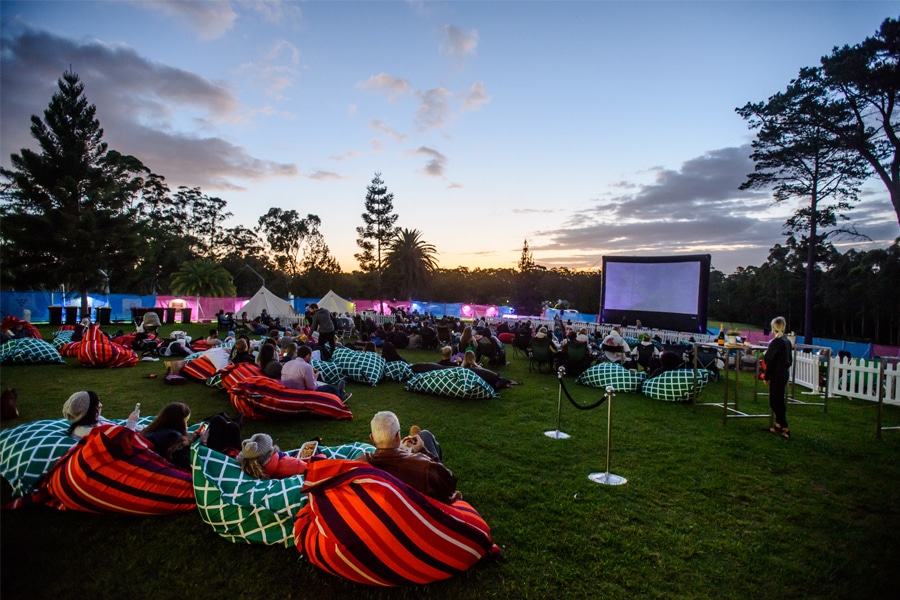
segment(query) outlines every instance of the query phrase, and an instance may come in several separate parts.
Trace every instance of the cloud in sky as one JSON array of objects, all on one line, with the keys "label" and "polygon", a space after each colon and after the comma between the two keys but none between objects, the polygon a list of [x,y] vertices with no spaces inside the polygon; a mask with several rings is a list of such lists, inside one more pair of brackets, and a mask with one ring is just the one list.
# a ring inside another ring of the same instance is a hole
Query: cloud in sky
[{"label": "cloud in sky", "polygon": [[149,10],[169,15],[196,31],[200,39],[207,40],[217,39],[223,36],[234,26],[237,16],[230,2],[225,1],[209,2],[200,2],[190,1],[186,2],[172,1],[159,2],[158,0],[131,0],[135,4]]},{"label": "cloud in sky", "polygon": [[472,30],[468,33],[453,25],[445,25],[442,29],[442,39],[440,45],[440,53],[460,59],[463,59],[475,53],[478,47],[479,37],[477,30]]},{"label": "cloud in sky", "polygon": [[285,40],[277,40],[265,54],[254,61],[246,62],[239,67],[239,72],[246,76],[255,87],[261,87],[265,89],[265,94],[277,101],[285,99],[284,91],[295,85],[300,73],[300,52],[293,44]]},{"label": "cloud in sky", "polygon": [[408,136],[397,131],[388,125],[381,119],[371,119],[369,122],[370,127],[375,130],[385,134],[392,138],[399,143],[403,142]]},{"label": "cloud in sky", "polygon": [[371,76],[368,80],[358,82],[358,87],[374,92],[386,94],[392,102],[400,96],[410,93],[409,80],[402,78],[394,77],[383,72],[379,74]]},{"label": "cloud in sky", "polygon": [[447,157],[434,149],[422,146],[411,152],[412,154],[427,157],[428,159],[423,170],[428,175],[434,177],[443,177],[447,161]]},{"label": "cloud in sky", "polygon": [[[3,91],[0,102],[4,122],[20,125],[2,127],[2,146],[16,152],[22,147],[35,147],[27,126],[36,107],[46,107],[61,76],[59,56],[64,56],[83,81],[91,82],[85,91],[88,101],[96,105],[109,147],[137,156],[153,171],[165,175],[171,186],[186,185],[220,190],[243,188],[235,179],[259,181],[274,177],[292,177],[298,174],[297,166],[254,157],[244,148],[216,135],[217,124],[240,123],[250,114],[240,103],[230,88],[183,70],[147,61],[127,46],[107,44],[93,40],[80,43],[48,33],[26,30],[15,36],[4,36],[2,40],[4,51],[0,60],[0,81]],[[189,120],[191,133],[183,131]]]},{"label": "cloud in sky", "polygon": [[422,92],[417,92],[417,96],[420,100],[420,104],[416,111],[415,120],[419,127],[424,130],[444,127],[452,117],[449,102],[450,92],[442,87],[438,87]]},{"label": "cloud in sky", "polygon": [[[593,206],[572,213],[561,228],[539,232],[531,251],[542,254],[541,264],[579,268],[595,267],[603,255],[654,255],[715,253],[714,267],[728,274],[738,265],[758,264],[757,257],[773,246],[773,240],[783,240],[782,228],[786,217],[799,207],[798,201],[775,207],[769,193],[762,191],[740,191],[739,186],[753,170],[749,145],[719,149],[685,161],[678,170],[655,169],[655,181],[647,184],[634,184],[620,181],[609,186],[615,193],[594,200]],[[867,205],[863,201],[849,215],[862,233],[881,240],[889,239],[897,232],[897,224],[880,204]]]},{"label": "cloud in sky", "polygon": [[484,105],[491,101],[491,96],[486,93],[484,86],[482,82],[476,82],[471,87],[468,93],[464,96],[463,105],[463,110],[468,111],[480,109]]}]

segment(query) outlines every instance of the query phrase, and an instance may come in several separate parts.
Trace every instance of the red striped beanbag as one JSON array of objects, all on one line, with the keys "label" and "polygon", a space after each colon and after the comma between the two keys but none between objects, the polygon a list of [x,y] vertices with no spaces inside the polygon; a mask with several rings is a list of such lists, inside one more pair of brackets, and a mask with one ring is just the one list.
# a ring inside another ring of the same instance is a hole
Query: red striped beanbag
[{"label": "red striped beanbag", "polygon": [[316,415],[340,419],[353,419],[352,413],[338,397],[329,393],[288,388],[279,381],[262,375],[249,377],[241,381],[229,390],[229,396],[232,404],[236,410],[246,417],[254,419],[265,418],[289,418]]},{"label": "red striped beanbag", "polygon": [[128,367],[135,366],[139,360],[138,356],[133,350],[112,342],[101,332],[98,326],[92,325],[86,331],[78,349],[77,358],[82,365],[90,367]]},{"label": "red striped beanbag", "polygon": [[187,362],[182,369],[182,375],[204,382],[214,375],[218,370],[210,358],[206,356],[200,356]]},{"label": "red striped beanbag", "polygon": [[48,495],[45,503],[60,510],[75,510],[94,513],[115,513],[139,515],[157,515],[185,512],[196,508],[191,473],[180,470],[151,450],[150,444],[134,431],[119,425],[97,426],[64,455],[50,470],[37,494],[39,500]]},{"label": "red striped beanbag", "polygon": [[254,363],[240,363],[227,366],[221,371],[222,375],[221,379],[222,385],[225,390],[230,390],[234,387],[241,381],[252,376],[262,376],[263,374],[259,366]]},{"label": "red striped beanbag", "polygon": [[468,503],[461,500],[449,505],[428,497],[385,472],[362,462],[343,460],[312,461],[307,471],[303,491],[308,494],[309,503],[299,511],[294,526],[295,545],[310,562],[327,572],[363,584],[382,586],[398,586],[431,583],[461,574],[487,555],[498,559],[503,552],[492,542],[488,525]]}]

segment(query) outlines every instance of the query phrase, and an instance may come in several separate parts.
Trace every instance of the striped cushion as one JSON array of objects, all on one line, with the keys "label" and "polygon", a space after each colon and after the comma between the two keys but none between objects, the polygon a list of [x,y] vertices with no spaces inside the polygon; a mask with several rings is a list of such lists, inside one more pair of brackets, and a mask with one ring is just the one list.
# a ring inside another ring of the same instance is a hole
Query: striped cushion
[{"label": "striped cushion", "polygon": [[0,362],[7,364],[17,364],[21,365],[55,363],[66,363],[54,345],[41,339],[31,338],[10,339],[0,347]]},{"label": "striped cushion", "polygon": [[81,345],[81,341],[77,342],[71,342],[63,344],[58,350],[61,356],[68,357],[77,358],[80,350]]},{"label": "striped cushion", "polygon": [[182,370],[182,375],[203,382],[205,382],[216,374],[218,370],[212,360],[206,356],[202,355],[197,358],[186,362]]},{"label": "striped cushion", "polygon": [[477,399],[484,398],[493,398],[497,396],[495,389],[472,370],[460,367],[454,367],[420,373],[411,378],[406,384],[405,389],[412,392],[420,392],[433,395],[455,398]]},{"label": "striped cushion", "polygon": [[[0,430],[0,474],[12,487],[12,497],[22,497],[30,495],[36,490],[39,479],[73,446],[77,443],[76,439],[66,435],[70,424],[66,419],[52,419],[27,423]],[[152,415],[140,419],[138,424],[147,425],[153,420]],[[120,425],[124,425],[126,420],[113,420]]]},{"label": "striped cushion", "polygon": [[347,348],[336,348],[331,360],[339,365],[344,376],[352,381],[369,384],[374,387],[382,379],[386,362],[378,353],[352,350]]},{"label": "striped cushion", "polygon": [[[294,547],[293,526],[294,518],[298,510],[307,503],[307,495],[301,491],[305,477],[297,475],[283,479],[263,480],[254,479],[245,474],[234,459],[203,446],[197,444],[192,450],[193,480],[196,500],[202,520],[211,526],[216,533],[234,543],[282,544],[286,547]],[[363,453],[374,450],[373,446],[361,442],[332,447],[319,447],[317,452],[331,459],[355,459]]]},{"label": "striped cushion", "polygon": [[223,369],[221,378],[222,386],[225,390],[230,390],[242,380],[252,376],[259,376],[263,375],[262,371],[259,366],[253,363],[239,363],[227,366]]},{"label": "striped cushion", "polygon": [[311,364],[322,376],[322,380],[326,383],[333,385],[339,385],[344,379],[340,366],[335,361],[312,360]]},{"label": "striped cushion", "polygon": [[[659,400],[676,401],[684,401],[689,400],[692,394],[694,382],[693,369],[678,369],[665,372],[644,382],[641,389],[643,394],[648,397]],[[697,395],[701,392],[709,380],[710,371],[703,369],[697,369]]]},{"label": "striped cushion", "polygon": [[53,466],[38,493],[45,491],[48,495],[47,504],[61,510],[75,510],[94,513],[117,513],[137,515],[156,515],[183,512],[195,509],[195,504],[190,473],[178,469],[151,450],[149,442],[131,430],[117,425],[97,426]]},{"label": "striped cushion", "polygon": [[500,556],[499,548],[492,542],[488,525],[468,503],[459,501],[449,505],[428,497],[384,471],[356,461],[329,460],[310,463],[304,488],[310,502],[299,511],[294,528],[295,546],[310,562],[329,573],[360,583],[379,586],[398,586],[431,583],[461,574],[487,555]]},{"label": "striped cushion", "polygon": [[633,372],[616,363],[607,362],[594,365],[589,368],[578,376],[576,383],[592,387],[606,388],[612,386],[615,391],[628,392],[633,392],[637,390],[645,376],[645,372]]},{"label": "striped cushion", "polygon": [[79,347],[77,358],[83,366],[102,368],[131,367],[136,365],[139,358],[133,350],[111,342],[100,330],[98,326],[89,326],[85,332],[84,337]]},{"label": "striped cushion", "polygon": [[352,413],[337,396],[324,392],[301,390],[285,387],[280,381],[264,376],[253,376],[243,380],[229,390],[231,402],[235,409],[247,418],[289,418],[301,416],[319,415],[339,419],[352,419]]},{"label": "striped cushion", "polygon": [[403,361],[393,361],[386,363],[384,374],[384,378],[391,381],[397,381],[399,382],[406,381],[414,376],[415,374],[409,364]]}]

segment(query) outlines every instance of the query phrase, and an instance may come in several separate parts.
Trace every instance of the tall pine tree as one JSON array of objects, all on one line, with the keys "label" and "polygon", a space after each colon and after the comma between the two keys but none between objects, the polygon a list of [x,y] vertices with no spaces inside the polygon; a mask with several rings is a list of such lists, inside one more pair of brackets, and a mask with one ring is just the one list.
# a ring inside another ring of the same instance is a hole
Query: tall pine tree
[{"label": "tall pine tree", "polygon": [[112,279],[134,269],[141,254],[143,222],[140,217],[140,198],[152,185],[156,188],[161,178],[152,174],[138,159],[110,150],[102,140],[103,130],[95,117],[96,109],[84,96],[84,87],[76,73],[66,72],[58,82],[58,91],[53,95],[42,121],[37,115],[32,116],[31,134],[40,146],[40,153],[26,148],[11,156],[12,169],[0,168],[0,175],[7,180],[0,189],[4,273],[7,283],[26,289],[57,289],[61,286],[80,292],[83,315],[88,310],[87,291],[102,289],[107,276]]},{"label": "tall pine tree", "polygon": [[393,194],[388,192],[386,187],[380,177],[382,173],[376,172],[374,177],[367,189],[365,204],[366,211],[361,215],[365,225],[356,228],[358,236],[357,244],[362,251],[354,255],[358,261],[362,271],[375,275],[378,300],[382,300],[382,276],[384,265],[384,258],[391,243],[398,230],[395,224],[399,217],[393,211]]}]

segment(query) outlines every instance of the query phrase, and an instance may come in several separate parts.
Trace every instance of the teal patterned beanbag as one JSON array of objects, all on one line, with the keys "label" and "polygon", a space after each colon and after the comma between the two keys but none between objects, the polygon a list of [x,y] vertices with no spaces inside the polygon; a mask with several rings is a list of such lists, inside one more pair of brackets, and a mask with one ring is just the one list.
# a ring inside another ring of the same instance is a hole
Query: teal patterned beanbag
[{"label": "teal patterned beanbag", "polygon": [[[686,401],[690,399],[693,391],[694,379],[694,372],[690,369],[678,369],[665,372],[644,382],[642,386],[642,393],[646,396],[657,400],[676,401]],[[697,385],[696,394],[700,393],[709,381],[710,370],[702,369],[697,369]]]},{"label": "teal patterned beanbag", "polygon": [[[304,482],[304,476],[294,476],[283,479],[259,480],[248,476],[241,470],[236,460],[196,443],[191,451],[192,471],[196,501],[202,520],[211,526],[221,536],[233,542],[254,543],[271,545],[281,544],[287,547],[294,547],[293,527],[295,516],[299,509],[307,503],[307,495],[301,492]],[[364,453],[373,451],[375,447],[364,443],[352,443],[339,446],[318,448],[318,452],[331,459],[356,459]]]},{"label": "teal patterned beanbag", "polygon": [[20,365],[54,363],[65,364],[64,360],[54,345],[41,339],[31,338],[10,339],[0,347],[0,362],[7,364],[16,364]]},{"label": "teal patterned beanbag", "polygon": [[592,366],[577,377],[576,383],[592,387],[604,388],[612,386],[615,391],[626,392],[633,392],[637,390],[646,375],[642,372],[636,372],[626,369],[618,363],[604,362]]},{"label": "teal patterned beanbag", "polygon": [[385,367],[384,376],[387,380],[402,382],[409,379],[415,375],[409,364],[403,361],[394,361],[390,362],[387,362]]},{"label": "teal patterned beanbag", "polygon": [[386,361],[378,353],[353,350],[346,348],[336,348],[332,356],[332,361],[338,364],[343,375],[350,380],[361,383],[367,383],[374,387],[383,377]]},{"label": "teal patterned beanbag", "polygon": [[406,391],[419,392],[439,396],[454,398],[477,399],[498,397],[494,388],[472,370],[460,367],[454,367],[421,373],[413,377],[407,382],[405,387]]},{"label": "teal patterned beanbag", "polygon": [[[29,496],[35,491],[39,480],[77,441],[66,434],[70,424],[65,418],[35,421],[0,430],[0,475],[11,485],[13,497]],[[154,417],[144,417],[139,420],[139,424],[148,425]],[[124,425],[126,420],[113,420],[115,424]]]},{"label": "teal patterned beanbag", "polygon": [[321,374],[323,382],[337,386],[344,380],[340,367],[336,362],[320,360],[312,360],[311,365]]},{"label": "teal patterned beanbag", "polygon": [[66,344],[71,342],[74,334],[74,330],[59,330],[53,333],[53,338],[52,343],[55,348],[59,349]]}]

